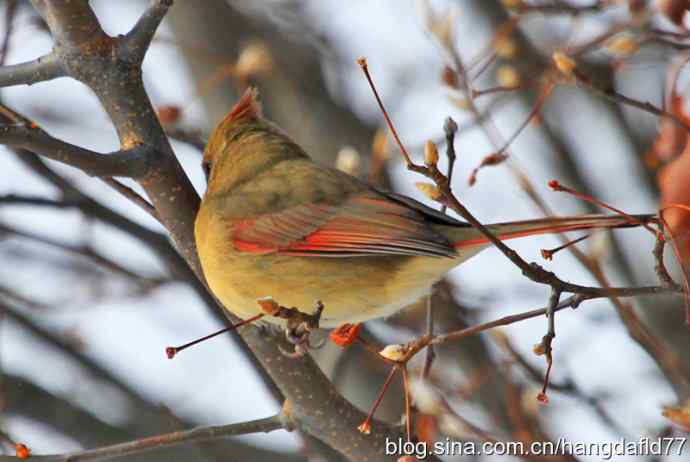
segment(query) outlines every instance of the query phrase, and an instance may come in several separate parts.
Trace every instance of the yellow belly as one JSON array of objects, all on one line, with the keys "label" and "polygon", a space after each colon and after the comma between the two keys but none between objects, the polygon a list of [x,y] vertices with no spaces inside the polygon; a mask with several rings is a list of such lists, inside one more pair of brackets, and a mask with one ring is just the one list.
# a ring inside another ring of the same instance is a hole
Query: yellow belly
[{"label": "yellow belly", "polygon": [[[304,312],[311,312],[319,299],[325,307],[321,320],[322,327],[333,327],[346,322],[361,322],[374,318],[390,315],[422,296],[443,272],[436,271],[424,275],[410,269],[419,264],[412,259],[437,260],[423,257],[372,257],[336,258],[263,256],[228,254],[221,257],[200,251],[201,261],[210,288],[229,310],[243,319],[259,313],[258,299],[270,296],[283,306],[296,307]],[[430,261],[431,266],[437,266],[438,261]]]}]

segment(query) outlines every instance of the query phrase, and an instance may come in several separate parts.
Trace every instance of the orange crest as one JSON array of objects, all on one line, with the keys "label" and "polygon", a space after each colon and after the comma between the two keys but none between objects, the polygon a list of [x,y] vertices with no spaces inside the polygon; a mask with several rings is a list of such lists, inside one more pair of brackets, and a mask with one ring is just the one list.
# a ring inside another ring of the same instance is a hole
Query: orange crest
[{"label": "orange crest", "polygon": [[223,124],[233,123],[241,119],[250,119],[248,120],[256,119],[262,115],[261,103],[258,101],[259,91],[254,87],[249,87],[244,93],[228,114],[223,121]]}]

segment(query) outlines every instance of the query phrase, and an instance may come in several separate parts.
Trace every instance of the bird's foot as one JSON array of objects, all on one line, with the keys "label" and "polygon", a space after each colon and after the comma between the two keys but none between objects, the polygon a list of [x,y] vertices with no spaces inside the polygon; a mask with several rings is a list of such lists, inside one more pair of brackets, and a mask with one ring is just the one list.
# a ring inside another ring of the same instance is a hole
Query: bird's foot
[{"label": "bird's foot", "polygon": [[310,314],[302,312],[296,308],[287,308],[279,305],[271,299],[263,299],[259,302],[266,313],[286,320],[286,325],[285,334],[287,339],[294,347],[294,351],[291,352],[279,347],[280,351],[286,356],[293,358],[298,358],[304,356],[309,349],[317,349],[323,346],[325,342],[323,339],[316,344],[311,344],[310,337],[311,332],[319,328],[319,323],[324,307],[322,301],[317,301],[315,311]]},{"label": "bird's foot", "polygon": [[287,340],[294,345],[294,351],[290,352],[281,348],[281,352],[285,355],[291,358],[299,358],[305,355],[309,349],[316,349],[322,347],[326,340],[322,340],[316,344],[312,344],[310,338],[311,332],[319,328],[319,323],[324,307],[322,301],[317,301],[314,313],[310,314],[304,313],[295,308],[290,308],[286,316],[287,324],[285,332]]},{"label": "bird's foot", "polygon": [[286,336],[289,342],[294,345],[294,350],[290,351],[286,350],[280,346],[278,347],[283,355],[289,358],[294,359],[300,358],[307,354],[308,350],[321,348],[325,343],[325,339],[322,339],[315,344],[311,343],[309,331],[298,336],[295,335],[286,328]]}]

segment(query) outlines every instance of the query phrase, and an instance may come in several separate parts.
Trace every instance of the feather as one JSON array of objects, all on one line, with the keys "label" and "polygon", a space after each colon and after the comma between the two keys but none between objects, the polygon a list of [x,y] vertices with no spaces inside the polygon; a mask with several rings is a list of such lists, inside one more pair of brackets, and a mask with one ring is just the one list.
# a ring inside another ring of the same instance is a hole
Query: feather
[{"label": "feather", "polygon": [[278,255],[331,257],[385,255],[411,255],[441,257],[453,257],[457,254],[446,238],[426,223],[423,215],[415,210],[372,193],[353,196],[340,205],[313,203],[295,206],[279,212],[243,220],[233,224],[232,237],[235,248],[242,252],[261,254],[273,253]]},{"label": "feather", "polygon": [[[635,215],[631,216],[639,223],[632,222],[626,217],[618,215],[605,216],[601,215],[583,215],[576,217],[552,217],[548,218],[495,224],[489,225],[489,229],[494,232],[499,239],[505,240],[536,235],[567,232],[599,228],[619,228],[639,226],[640,223],[648,223],[656,220],[654,215]],[[454,243],[455,249],[487,244],[489,240],[477,231],[475,238],[468,239],[464,238]]]},{"label": "feather", "polygon": [[249,87],[227,115],[222,122],[222,125],[231,124],[241,119],[258,119],[262,114],[261,104],[258,100],[259,92],[255,87]]}]

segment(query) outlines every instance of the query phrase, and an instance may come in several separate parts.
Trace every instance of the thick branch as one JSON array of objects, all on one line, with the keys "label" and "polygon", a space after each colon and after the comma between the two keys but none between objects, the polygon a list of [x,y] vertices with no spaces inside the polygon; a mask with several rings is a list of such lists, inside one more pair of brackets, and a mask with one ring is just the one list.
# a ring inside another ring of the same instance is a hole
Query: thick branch
[{"label": "thick branch", "polygon": [[28,85],[61,77],[66,75],[56,55],[52,53],[32,61],[11,65],[7,65],[0,67],[0,87],[6,87],[25,84]]},{"label": "thick branch", "polygon": [[47,24],[55,41],[57,46],[78,47],[92,40],[102,39],[107,37],[101,28],[94,13],[88,4],[88,0],[73,0],[69,1],[59,0],[32,0],[33,5],[39,12]]}]

